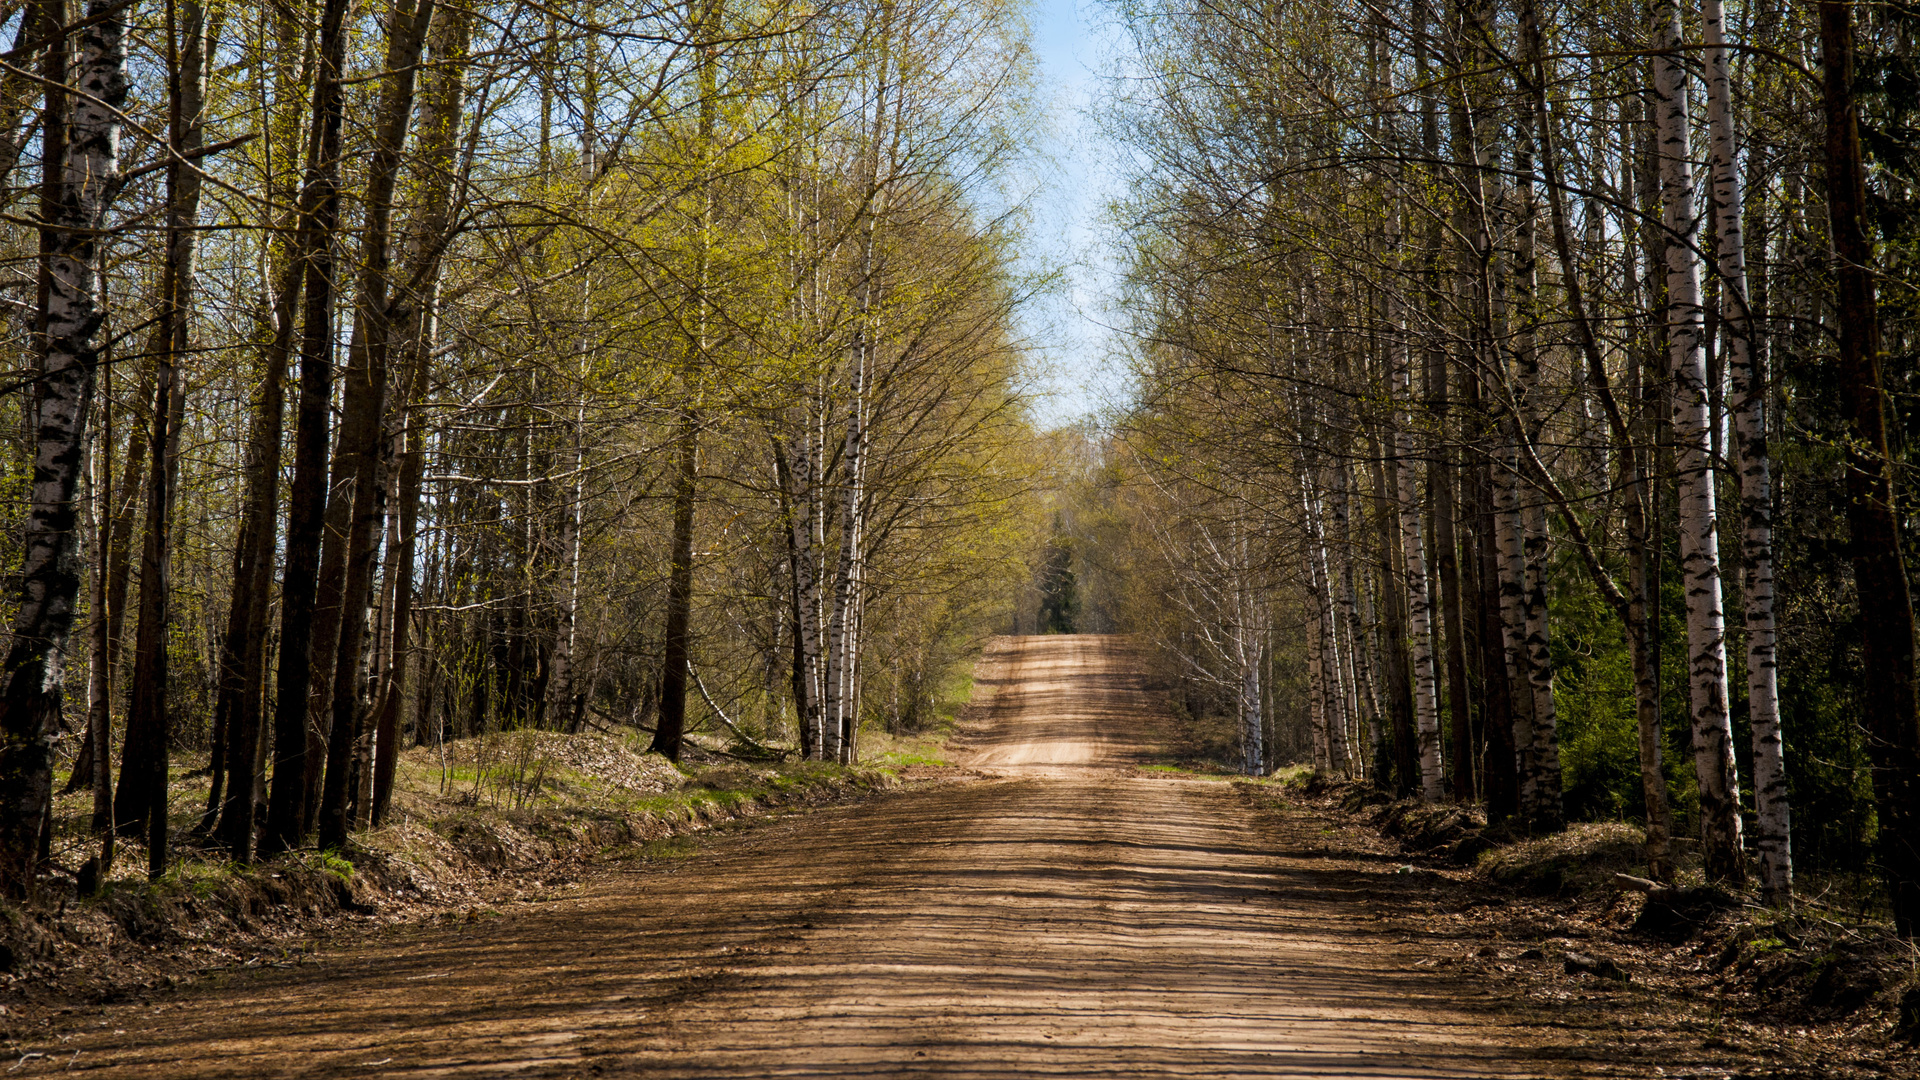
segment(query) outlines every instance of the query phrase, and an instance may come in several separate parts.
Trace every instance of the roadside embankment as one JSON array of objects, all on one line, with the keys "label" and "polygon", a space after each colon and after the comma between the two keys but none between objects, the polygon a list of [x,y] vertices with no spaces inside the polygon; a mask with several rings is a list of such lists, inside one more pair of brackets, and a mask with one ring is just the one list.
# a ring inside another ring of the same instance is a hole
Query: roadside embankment
[{"label": "roadside embankment", "polygon": [[1401,930],[1432,948],[1431,966],[1504,989],[1542,1009],[1543,1025],[1580,1032],[1595,1056],[1623,1069],[1701,1065],[1765,1062],[1768,1067],[1751,1075],[1780,1079],[1920,1075],[1920,955],[1879,920],[1805,898],[1789,911],[1765,907],[1753,890],[1707,884],[1682,842],[1677,870],[1663,884],[1649,880],[1641,829],[1629,823],[1581,823],[1536,838],[1487,827],[1478,809],[1389,798],[1371,786],[1294,771],[1268,781],[1238,780],[1234,786],[1255,811],[1311,821],[1310,833],[1326,859],[1345,855],[1381,860],[1379,873],[1429,885],[1419,912],[1406,916]]},{"label": "roadside embankment", "polygon": [[387,820],[380,828],[359,833],[345,852],[297,851],[242,867],[191,838],[208,790],[205,770],[182,769],[170,785],[176,847],[169,872],[157,882],[144,878],[145,851],[138,843],[121,845],[116,872],[95,896],[81,897],[67,868],[81,860],[88,796],[82,791],[59,800],[54,865],[42,902],[28,908],[0,907],[0,1048],[20,1041],[65,1007],[135,997],[224,967],[298,964],[329,940],[373,924],[441,917],[481,918],[499,905],[551,896],[607,861],[673,857],[691,834],[811,807],[854,801],[899,784],[896,771],[884,765],[849,768],[818,763],[725,760],[709,753],[679,766],[642,751],[639,734],[564,734],[526,730],[413,749],[403,755]]}]

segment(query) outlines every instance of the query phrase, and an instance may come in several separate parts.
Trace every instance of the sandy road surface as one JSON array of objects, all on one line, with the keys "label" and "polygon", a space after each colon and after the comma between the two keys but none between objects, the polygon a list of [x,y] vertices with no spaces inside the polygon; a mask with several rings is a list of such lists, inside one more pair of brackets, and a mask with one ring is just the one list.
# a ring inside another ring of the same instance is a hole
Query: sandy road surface
[{"label": "sandy road surface", "polygon": [[673,868],[610,874],[570,898],[481,923],[404,928],[301,969],[234,975],[93,1017],[51,1056],[19,1069],[152,1077],[379,1076],[886,1077],[1451,1077],[1539,1075],[1493,1001],[1476,988],[1414,967],[1407,949],[1369,919],[1363,875],[1290,856],[1283,824],[1252,824],[1243,803],[1223,783],[1140,774],[1158,702],[1138,678],[1123,640],[1055,637],[1001,640],[982,664],[983,720],[956,747],[986,778],[919,788],[854,807],[797,816],[719,840]]}]

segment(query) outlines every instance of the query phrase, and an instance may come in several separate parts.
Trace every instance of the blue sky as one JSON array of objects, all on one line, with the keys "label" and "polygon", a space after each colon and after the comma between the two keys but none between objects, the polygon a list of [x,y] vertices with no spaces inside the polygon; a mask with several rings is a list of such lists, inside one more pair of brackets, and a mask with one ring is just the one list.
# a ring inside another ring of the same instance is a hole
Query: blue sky
[{"label": "blue sky", "polygon": [[1090,111],[1099,91],[1098,69],[1108,50],[1107,14],[1095,0],[1034,0],[1030,12],[1033,50],[1039,63],[1041,103],[1047,108],[1051,167],[1033,215],[1032,250],[1043,263],[1066,267],[1067,280],[1061,294],[1046,298],[1031,315],[1030,329],[1046,371],[1044,398],[1035,403],[1035,415],[1045,427],[1067,422],[1111,404],[1123,392],[1125,379],[1113,335],[1102,327],[1113,280],[1102,222],[1103,209],[1120,189],[1109,167],[1121,150],[1104,139]]}]

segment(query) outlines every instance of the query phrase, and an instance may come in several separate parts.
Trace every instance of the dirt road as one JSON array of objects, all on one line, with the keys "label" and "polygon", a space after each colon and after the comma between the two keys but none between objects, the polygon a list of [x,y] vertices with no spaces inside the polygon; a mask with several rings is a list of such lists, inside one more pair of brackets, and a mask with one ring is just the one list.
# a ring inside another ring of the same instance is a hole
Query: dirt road
[{"label": "dirt road", "polygon": [[143,1007],[113,1007],[17,1075],[55,1071],[141,1077],[389,1076],[876,1077],[1457,1077],[1541,1075],[1482,989],[1413,966],[1418,957],[1378,924],[1365,875],[1315,862],[1282,820],[1255,821],[1226,783],[1144,773],[1159,708],[1124,641],[1098,637],[1003,638],[981,664],[979,721],[955,749],[983,777],[922,787],[854,807],[800,815],[717,840],[673,867],[609,874],[570,898],[481,922],[400,929],[312,966],[211,980]]}]

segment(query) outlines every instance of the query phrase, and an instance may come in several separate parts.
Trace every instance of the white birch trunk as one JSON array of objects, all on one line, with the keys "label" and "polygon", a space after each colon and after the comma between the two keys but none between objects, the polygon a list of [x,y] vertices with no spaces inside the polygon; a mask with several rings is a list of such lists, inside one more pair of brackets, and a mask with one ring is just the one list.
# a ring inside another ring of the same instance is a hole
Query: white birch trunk
[{"label": "white birch trunk", "polygon": [[857,721],[852,712],[855,671],[857,587],[860,558],[862,491],[863,403],[865,352],[857,348],[849,386],[851,402],[845,432],[841,466],[844,471],[840,494],[840,543],[831,590],[827,640],[826,717],[828,759],[848,763],[851,725]]},{"label": "white birch trunk", "polygon": [[[1533,802],[1523,806],[1536,829],[1555,830],[1564,824],[1561,770],[1559,761],[1547,595],[1549,536],[1545,507],[1538,493],[1516,493],[1522,564],[1522,671],[1531,720],[1526,743],[1527,757]],[[1522,113],[1515,193],[1518,201],[1517,232],[1514,243],[1513,292],[1519,325],[1516,337],[1516,430],[1521,437],[1520,452],[1533,452],[1543,427],[1539,414],[1542,398],[1537,330],[1542,318],[1538,293],[1537,250],[1540,210],[1532,178],[1535,167],[1534,113]]]},{"label": "white birch trunk", "polygon": [[1554,670],[1551,657],[1547,591],[1549,533],[1546,509],[1538,497],[1526,499],[1520,510],[1524,568],[1525,650],[1532,711],[1532,749],[1537,799],[1536,823],[1547,830],[1559,829],[1564,823],[1562,778],[1557,736],[1557,717],[1554,696]]},{"label": "white birch trunk", "polygon": [[[1705,868],[1710,879],[1737,881],[1744,877],[1737,779],[1728,706],[1723,610],[1699,275],[1696,247],[1700,222],[1696,214],[1691,143],[1690,90],[1679,54],[1669,52],[1654,59],[1657,156],[1665,238],[1667,309],[1665,316],[1672,390],[1672,411],[1678,475],[1681,573],[1685,592],[1689,678],[1695,769],[1699,784]],[[1675,49],[1684,41],[1679,4],[1666,2],[1659,10],[1658,36],[1662,49]]]},{"label": "white birch trunk", "polygon": [[1314,765],[1321,772],[1331,772],[1332,763],[1328,723],[1324,630],[1324,599],[1316,582],[1308,587],[1311,611],[1306,626],[1308,657],[1308,701],[1311,751]]},{"label": "white birch trunk", "polygon": [[1750,310],[1743,233],[1744,198],[1738,161],[1732,89],[1721,0],[1702,0],[1709,124],[1711,180],[1718,241],[1717,258],[1721,289],[1721,327],[1726,340],[1740,486],[1749,716],[1752,735],[1757,854],[1761,887],[1768,902],[1779,906],[1790,900],[1792,883],[1791,824],[1778,700],[1772,540],[1772,497],[1767,422],[1768,381]]},{"label": "white birch trunk", "polygon": [[1238,670],[1237,709],[1242,741],[1244,770],[1252,776],[1264,775],[1265,757],[1260,669],[1264,646],[1266,617],[1256,589],[1249,580],[1251,550],[1246,530],[1236,527],[1237,541],[1231,547],[1233,565],[1221,568],[1232,576],[1235,629],[1233,639]]},{"label": "white birch trunk", "polygon": [[815,543],[816,493],[815,443],[811,436],[811,416],[793,443],[790,454],[792,491],[790,498],[794,586],[796,593],[797,660],[803,699],[797,703],[799,724],[805,729],[802,739],[816,760],[824,757],[824,680],[820,610],[821,599]]},{"label": "white birch trunk", "polygon": [[1531,822],[1536,816],[1540,797],[1534,745],[1534,700],[1530,690],[1526,644],[1525,562],[1523,532],[1511,449],[1502,449],[1493,470],[1494,529],[1498,555],[1496,565],[1502,638],[1510,693],[1516,776],[1519,783],[1519,808],[1522,819]]},{"label": "white birch trunk", "polygon": [[1438,681],[1432,645],[1432,617],[1421,525],[1421,503],[1417,490],[1414,437],[1404,405],[1412,396],[1410,361],[1404,340],[1391,345],[1391,388],[1396,404],[1393,439],[1396,494],[1400,507],[1400,539],[1405,568],[1404,583],[1407,597],[1409,647],[1413,670],[1415,718],[1422,796],[1427,801],[1438,801],[1444,797],[1437,698]]},{"label": "white birch trunk", "polygon": [[1238,710],[1242,736],[1244,769],[1250,775],[1259,776],[1264,774],[1264,752],[1262,723],[1259,634],[1251,627],[1244,627],[1238,637],[1241,670],[1239,679]]},{"label": "white birch trunk", "polygon": [[1334,571],[1328,580],[1337,605],[1338,616],[1334,630],[1339,665],[1339,698],[1340,744],[1347,757],[1344,775],[1366,775],[1372,759],[1364,754],[1356,761],[1353,747],[1361,740],[1363,724],[1371,732],[1373,742],[1378,742],[1380,709],[1374,688],[1365,625],[1361,616],[1352,558],[1351,513],[1351,478],[1346,461],[1337,461],[1327,467],[1331,475],[1329,507],[1333,526],[1331,545],[1321,545]]},{"label": "white birch trunk", "polygon": [[76,558],[77,516],[74,501],[84,466],[86,426],[101,345],[98,336],[105,317],[97,250],[110,190],[117,180],[122,104],[128,95],[121,5],[105,0],[89,0],[79,36],[76,94],[70,98],[66,144],[53,211],[42,235],[48,240],[44,360],[30,406],[35,444],[29,509],[23,532],[18,601],[0,691],[0,894],[23,898],[35,892],[39,841],[51,799],[52,731],[61,707],[66,653],[80,584]]},{"label": "white birch trunk", "polygon": [[1333,601],[1334,587],[1318,502],[1311,487],[1303,485],[1306,493],[1303,502],[1308,531],[1310,572],[1317,592],[1317,634],[1320,644],[1321,673],[1319,705],[1324,715],[1327,767],[1334,775],[1344,777],[1351,773],[1346,734],[1345,691],[1342,675],[1341,645],[1336,607]]},{"label": "white birch trunk", "polygon": [[561,730],[573,732],[575,711],[574,665],[577,630],[584,493],[584,410],[583,406],[576,414],[571,462],[574,476],[566,488],[569,505],[562,511],[562,530],[558,542],[562,555],[560,601],[549,675],[547,712],[550,724],[557,723]]}]

